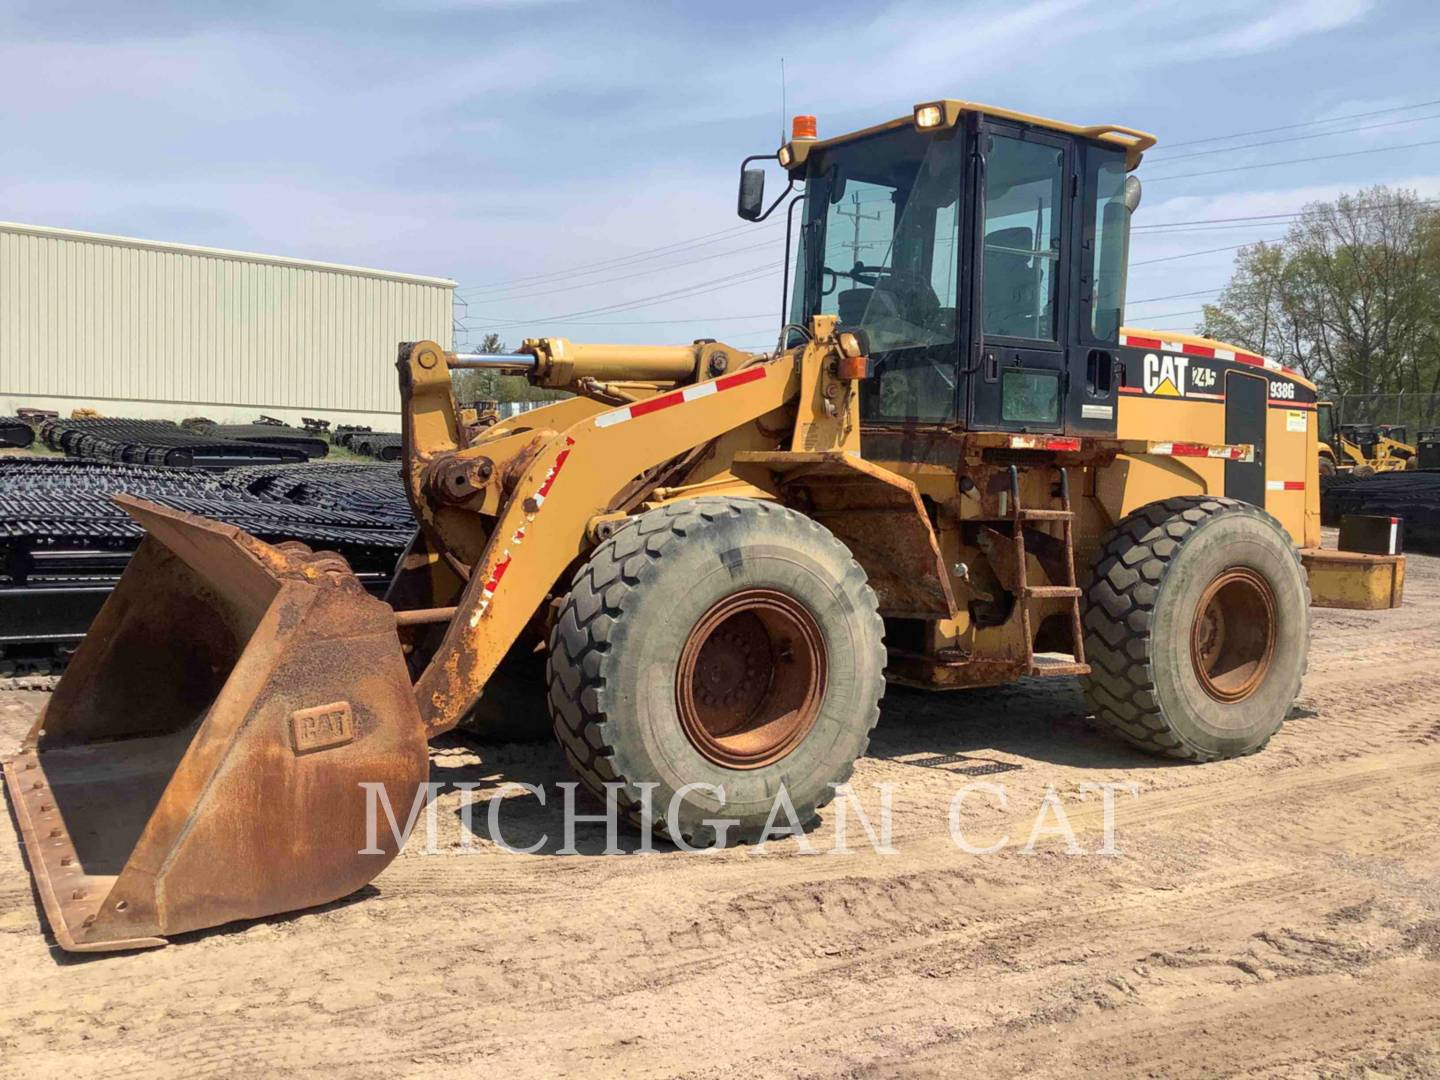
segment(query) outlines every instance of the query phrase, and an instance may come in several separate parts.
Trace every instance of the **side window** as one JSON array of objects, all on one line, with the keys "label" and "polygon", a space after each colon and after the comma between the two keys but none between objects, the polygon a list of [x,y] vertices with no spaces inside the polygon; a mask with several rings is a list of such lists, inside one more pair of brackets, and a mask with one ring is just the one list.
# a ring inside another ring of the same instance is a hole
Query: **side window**
[{"label": "side window", "polygon": [[1116,341],[1123,317],[1123,300],[1126,274],[1125,259],[1126,238],[1129,226],[1129,214],[1124,204],[1125,167],[1123,158],[1101,162],[1096,170],[1095,189],[1093,256],[1091,269],[1091,332],[1098,341]]},{"label": "side window", "polygon": [[991,137],[985,171],[983,320],[985,335],[1048,341],[1056,341],[1064,152],[1056,147],[996,134]]}]

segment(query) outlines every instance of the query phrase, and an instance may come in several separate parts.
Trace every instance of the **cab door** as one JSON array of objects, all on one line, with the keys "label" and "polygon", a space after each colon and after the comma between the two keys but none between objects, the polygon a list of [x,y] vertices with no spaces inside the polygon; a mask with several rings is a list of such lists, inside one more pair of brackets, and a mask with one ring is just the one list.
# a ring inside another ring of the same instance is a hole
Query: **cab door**
[{"label": "cab door", "polygon": [[979,430],[1057,432],[1063,429],[1063,406],[1067,395],[1066,304],[1068,300],[1071,172],[1069,143],[1062,138],[1017,126],[987,122],[981,128],[982,167],[978,194],[978,282],[975,308],[980,356],[969,368],[969,428]]},{"label": "cab door", "polygon": [[1231,370],[1225,377],[1225,440],[1227,444],[1251,444],[1254,448],[1254,460],[1250,462],[1225,461],[1225,495],[1264,508],[1266,499],[1266,431],[1269,384],[1267,378]]}]

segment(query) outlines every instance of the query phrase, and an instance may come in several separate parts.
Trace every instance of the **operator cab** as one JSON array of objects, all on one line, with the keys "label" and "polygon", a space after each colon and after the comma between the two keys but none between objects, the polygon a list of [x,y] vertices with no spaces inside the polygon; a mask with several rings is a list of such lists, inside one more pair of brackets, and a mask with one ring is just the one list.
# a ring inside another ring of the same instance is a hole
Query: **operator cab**
[{"label": "operator cab", "polygon": [[[842,329],[862,332],[871,368],[861,390],[861,416],[867,426],[934,425],[976,430],[1103,436],[1115,435],[1119,334],[1123,313],[1129,216],[1138,202],[1138,182],[1126,178],[1153,137],[1114,127],[1080,128],[984,106],[949,101],[916,107],[915,115],[833,141],[795,139],[776,155],[804,191],[791,207],[799,217],[786,345],[793,345],[814,314],[836,315]],[[741,216],[762,217],[748,212],[742,180]],[[751,170],[751,205],[758,204]]]}]

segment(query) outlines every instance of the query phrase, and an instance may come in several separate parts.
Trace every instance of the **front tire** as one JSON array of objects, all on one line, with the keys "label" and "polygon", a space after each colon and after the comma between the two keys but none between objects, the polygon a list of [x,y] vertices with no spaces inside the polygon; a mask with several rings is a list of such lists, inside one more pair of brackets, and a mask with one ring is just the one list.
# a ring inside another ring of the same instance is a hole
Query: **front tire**
[{"label": "front tire", "polygon": [[[649,785],[655,830],[695,846],[759,840],[782,785],[804,827],[849,776],[877,721],[885,658],[876,597],[849,551],[818,523],[778,505],[758,500],[702,496],[641,514],[598,547],[576,575],[551,636],[547,681],[554,730],[574,771],[589,790],[603,800],[606,783],[620,783],[619,801],[638,824],[642,785]],[[723,806],[702,788],[679,795],[673,822],[665,820],[673,798],[692,783],[724,788]],[[726,834],[706,823],[706,818],[735,821]]]},{"label": "front tire", "polygon": [[1262,748],[1283,722],[1298,693],[1306,665],[1310,627],[1308,584],[1294,544],[1275,518],[1251,504],[1219,497],[1185,496],[1150,504],[1129,515],[1107,536],[1086,593],[1085,649],[1092,668],[1085,689],[1097,726],[1148,752],[1193,761],[1208,761],[1250,754]]}]

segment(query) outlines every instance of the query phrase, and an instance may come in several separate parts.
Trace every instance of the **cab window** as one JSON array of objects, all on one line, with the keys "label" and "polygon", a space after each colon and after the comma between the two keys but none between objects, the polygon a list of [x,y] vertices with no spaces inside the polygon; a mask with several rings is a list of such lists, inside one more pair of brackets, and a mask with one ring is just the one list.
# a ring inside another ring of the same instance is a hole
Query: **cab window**
[{"label": "cab window", "polygon": [[986,336],[1056,341],[1061,243],[1061,205],[1064,171],[1064,151],[1052,145],[994,133],[990,138],[985,170],[983,316]]},{"label": "cab window", "polygon": [[821,151],[811,164],[801,262],[807,271],[798,283],[793,311],[836,315],[842,328],[864,330],[869,341],[872,373],[862,389],[861,411],[866,419],[884,421],[938,421],[953,418],[957,397],[958,208],[962,165],[959,139],[898,130]]}]

